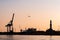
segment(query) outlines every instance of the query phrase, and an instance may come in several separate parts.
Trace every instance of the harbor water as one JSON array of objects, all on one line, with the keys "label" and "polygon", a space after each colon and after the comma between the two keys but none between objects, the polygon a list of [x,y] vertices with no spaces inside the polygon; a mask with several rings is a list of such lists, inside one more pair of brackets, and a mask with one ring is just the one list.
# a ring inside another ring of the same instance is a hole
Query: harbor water
[{"label": "harbor water", "polygon": [[0,35],[0,40],[60,40],[60,36],[48,36],[44,35],[46,36],[42,35]]}]

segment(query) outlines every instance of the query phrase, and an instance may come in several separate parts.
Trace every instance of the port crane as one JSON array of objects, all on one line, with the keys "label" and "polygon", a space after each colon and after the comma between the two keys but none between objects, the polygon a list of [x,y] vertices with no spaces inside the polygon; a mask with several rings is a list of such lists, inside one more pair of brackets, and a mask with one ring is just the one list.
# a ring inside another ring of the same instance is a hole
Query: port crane
[{"label": "port crane", "polygon": [[5,25],[7,28],[7,32],[13,32],[13,22],[14,18],[14,14],[13,12],[12,20],[10,20],[10,22],[6,25]]}]

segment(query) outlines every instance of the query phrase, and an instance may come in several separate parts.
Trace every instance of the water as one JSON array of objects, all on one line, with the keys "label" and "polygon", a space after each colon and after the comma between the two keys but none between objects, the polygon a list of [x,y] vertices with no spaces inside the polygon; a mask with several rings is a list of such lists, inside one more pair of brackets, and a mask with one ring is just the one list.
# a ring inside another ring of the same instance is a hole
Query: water
[{"label": "water", "polygon": [[0,35],[0,40],[60,40],[60,36],[48,36],[36,35]]}]

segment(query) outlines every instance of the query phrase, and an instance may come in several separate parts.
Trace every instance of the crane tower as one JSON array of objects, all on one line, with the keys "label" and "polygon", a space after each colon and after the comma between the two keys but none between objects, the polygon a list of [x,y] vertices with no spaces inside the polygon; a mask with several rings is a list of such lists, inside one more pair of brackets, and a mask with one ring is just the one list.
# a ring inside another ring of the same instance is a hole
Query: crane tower
[{"label": "crane tower", "polygon": [[13,22],[14,18],[14,14],[13,12],[12,20],[10,20],[10,22],[6,25],[5,25],[7,28],[7,32],[13,32]]}]

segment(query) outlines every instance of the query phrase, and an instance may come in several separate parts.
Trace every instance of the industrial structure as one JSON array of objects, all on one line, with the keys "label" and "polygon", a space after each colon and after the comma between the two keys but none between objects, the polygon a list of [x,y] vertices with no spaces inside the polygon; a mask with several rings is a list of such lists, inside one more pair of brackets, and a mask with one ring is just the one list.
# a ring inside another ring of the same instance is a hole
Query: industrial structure
[{"label": "industrial structure", "polygon": [[50,29],[52,29],[52,20],[50,20]]},{"label": "industrial structure", "polygon": [[12,18],[10,21],[7,25],[5,25],[7,28],[7,32],[13,32],[13,24],[14,16],[14,12]]}]

